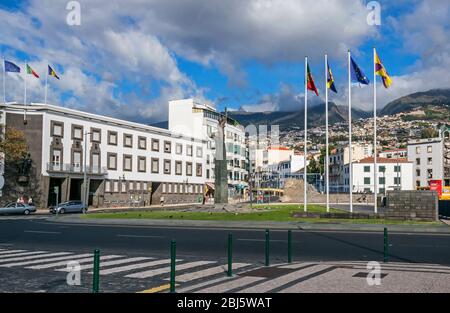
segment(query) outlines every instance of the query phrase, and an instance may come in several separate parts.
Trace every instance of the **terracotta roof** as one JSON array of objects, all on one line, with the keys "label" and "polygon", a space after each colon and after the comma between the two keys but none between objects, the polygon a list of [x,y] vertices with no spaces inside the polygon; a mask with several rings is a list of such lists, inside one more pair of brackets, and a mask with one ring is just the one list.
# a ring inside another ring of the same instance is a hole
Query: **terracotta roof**
[{"label": "terracotta roof", "polygon": [[278,150],[285,151],[289,151],[292,150],[286,147],[280,146],[271,146],[273,147],[269,147],[268,150]]},{"label": "terracotta roof", "polygon": [[[377,157],[377,162],[378,164],[385,163],[413,163],[407,160],[409,159],[401,158],[381,158]],[[355,163],[366,163],[373,164],[374,162],[374,158],[372,157],[367,157],[369,158],[365,158]]]},{"label": "terracotta roof", "polygon": [[381,151],[381,153],[398,152],[404,152],[408,150],[406,149],[391,149],[387,150]]}]

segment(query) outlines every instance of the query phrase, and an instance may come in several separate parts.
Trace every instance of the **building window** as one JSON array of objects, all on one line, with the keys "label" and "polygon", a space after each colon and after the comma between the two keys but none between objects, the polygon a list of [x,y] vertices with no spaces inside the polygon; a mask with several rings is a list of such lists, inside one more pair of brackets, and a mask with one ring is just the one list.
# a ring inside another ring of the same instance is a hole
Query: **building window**
[{"label": "building window", "polygon": [[208,168],[206,171],[206,178],[209,179],[210,179],[210,171]]},{"label": "building window", "polygon": [[111,192],[111,182],[109,181],[105,181],[105,192],[109,192],[107,193]]},{"label": "building window", "polygon": [[164,141],[164,152],[167,153],[171,153],[171,142],[169,141]]},{"label": "building window", "polygon": [[63,132],[64,124],[60,122],[51,121],[51,135],[54,137],[63,137]]},{"label": "building window", "polygon": [[94,173],[100,173],[100,154],[98,153],[92,153],[91,158],[91,172]]},{"label": "building window", "polygon": [[418,169],[416,171],[416,176],[419,177],[421,176],[421,171],[422,170]]},{"label": "building window", "polygon": [[432,153],[432,146],[427,146],[427,151],[428,153]]},{"label": "building window", "polygon": [[380,194],[384,194],[386,190],[385,188],[379,188],[379,192]]},{"label": "building window", "polygon": [[379,184],[384,185],[385,183],[385,177],[379,177]]},{"label": "building window", "polygon": [[129,182],[129,191],[133,191],[134,189],[134,183],[133,182]]},{"label": "building window", "polygon": [[166,185],[164,182],[162,185],[162,193],[166,193]]},{"label": "building window", "polygon": [[139,136],[138,139],[138,147],[139,149],[143,149],[143,150],[147,149],[147,139],[144,137]]},{"label": "building window", "polygon": [[421,184],[420,180],[417,180],[416,183],[416,187],[420,187],[421,185]]},{"label": "building window", "polygon": [[130,134],[124,134],[123,137],[123,146],[125,147],[132,148],[133,144],[132,142],[133,138],[134,137]]},{"label": "building window", "polygon": [[394,172],[398,173],[401,172],[401,166],[396,166],[398,165],[394,166]]},{"label": "building window", "polygon": [[401,177],[394,177],[394,184],[397,185],[401,185]]},{"label": "building window", "polygon": [[125,181],[122,181],[121,184],[121,192],[123,193],[127,192],[127,185]]},{"label": "building window", "polygon": [[174,193],[178,193],[178,184],[174,184],[173,187],[174,191],[173,189]]},{"label": "building window", "polygon": [[138,171],[141,172],[146,172],[146,157],[138,157]]},{"label": "building window", "polygon": [[196,150],[196,155],[198,158],[202,158],[203,156],[203,151],[202,147],[197,147]]},{"label": "building window", "polygon": [[157,139],[152,139],[151,142],[151,147],[152,151],[160,152],[159,151],[159,140]]},{"label": "building window", "polygon": [[428,179],[432,179],[433,177],[433,170],[432,169],[428,169],[427,172],[428,176],[427,174]]},{"label": "building window", "polygon": [[384,166],[380,166],[379,169],[380,174],[381,173],[385,173],[386,171],[386,167]]},{"label": "building window", "polygon": [[182,154],[183,146],[182,144],[177,143],[176,146],[176,154],[180,155]]},{"label": "building window", "polygon": [[416,165],[420,165],[421,163],[421,159],[420,158],[416,158]]},{"label": "building window", "polygon": [[428,165],[432,165],[433,164],[433,160],[431,157],[427,159],[427,163]]},{"label": "building window", "polygon": [[421,151],[420,147],[416,147],[416,154],[420,154],[421,152]]},{"label": "building window", "polygon": [[171,194],[172,192],[172,185],[170,182],[168,185],[168,193]]},{"label": "building window", "polygon": [[124,155],[123,158],[123,170],[126,171],[132,171],[132,156],[130,155]]},{"label": "building window", "polygon": [[187,145],[186,148],[186,152],[187,156],[193,156],[193,146],[191,145]]},{"label": "building window", "polygon": [[192,163],[190,162],[186,162],[186,175],[188,176],[192,176]]},{"label": "building window", "polygon": [[364,166],[364,172],[367,172],[365,173],[370,172],[370,166]]},{"label": "building window", "polygon": [[136,191],[141,191],[141,183],[140,182],[136,182]]},{"label": "building window", "polygon": [[91,128],[91,141],[93,142],[100,143],[101,141],[101,130],[96,128]]},{"label": "building window", "polygon": [[182,175],[182,161],[176,161],[175,164],[175,174],[178,175]]},{"label": "building window", "polygon": [[151,161],[151,169],[152,173],[159,173],[159,159],[155,158],[152,158]]},{"label": "building window", "polygon": [[371,183],[371,178],[369,177],[365,177],[364,180],[364,184],[366,185],[370,185]]},{"label": "building window", "polygon": [[117,140],[118,136],[117,132],[113,131],[108,131],[108,144],[111,145],[117,146]]},{"label": "building window", "polygon": [[114,181],[113,186],[114,189],[112,190],[116,193],[120,192],[119,191],[119,183],[118,181]]},{"label": "building window", "polygon": [[180,194],[184,193],[183,192],[183,186],[185,185],[181,184],[180,184],[179,188],[180,190]]},{"label": "building window", "polygon": [[72,139],[79,140],[83,140],[83,127],[81,126],[76,125],[72,125]]},{"label": "building window", "polygon": [[73,151],[72,156],[72,164],[73,170],[77,172],[81,171],[82,162],[81,159],[81,152],[79,151]]},{"label": "building window", "polygon": [[166,174],[170,175],[171,173],[171,160],[164,160],[164,174]]},{"label": "building window", "polygon": [[197,177],[201,177],[202,175],[202,164],[198,163],[196,165],[196,175]]},{"label": "building window", "polygon": [[108,153],[107,156],[107,166],[109,170],[117,170],[117,154],[115,153]]}]

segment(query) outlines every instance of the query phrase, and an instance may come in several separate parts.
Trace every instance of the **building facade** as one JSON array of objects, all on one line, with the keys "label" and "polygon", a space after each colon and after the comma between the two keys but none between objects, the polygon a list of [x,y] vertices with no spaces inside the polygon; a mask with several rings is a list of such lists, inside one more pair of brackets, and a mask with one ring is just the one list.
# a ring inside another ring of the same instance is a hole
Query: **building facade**
[{"label": "building facade", "polygon": [[[51,105],[35,104],[26,106],[20,105],[1,105],[6,127],[13,127],[25,132],[35,172],[39,179],[42,199],[37,199],[41,208],[60,202],[71,200],[84,200],[85,187],[88,191],[88,203],[93,206],[138,204],[143,205],[159,203],[189,203],[202,201],[202,197],[206,178],[206,160],[207,144],[205,140],[171,132],[163,129]],[[28,111],[26,115],[27,124],[24,123],[24,110]],[[85,186],[84,179],[85,167],[87,179]]]}]

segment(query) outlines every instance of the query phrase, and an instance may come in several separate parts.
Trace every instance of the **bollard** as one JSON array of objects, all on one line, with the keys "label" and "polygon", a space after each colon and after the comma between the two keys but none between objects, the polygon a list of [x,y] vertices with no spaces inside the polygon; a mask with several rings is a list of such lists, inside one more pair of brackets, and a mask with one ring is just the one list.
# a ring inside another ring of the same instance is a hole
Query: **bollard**
[{"label": "bollard", "polygon": [[231,232],[228,236],[228,268],[227,275],[228,277],[232,277],[233,276],[232,271],[232,244],[233,242],[232,235]]},{"label": "bollard", "polygon": [[98,293],[99,291],[99,281],[100,261],[100,251],[99,249],[95,249],[94,252],[94,262],[93,277],[93,281],[92,292],[94,293]]},{"label": "bollard", "polygon": [[170,281],[170,291],[171,293],[175,293],[175,273],[176,267],[175,269],[176,257],[176,242],[177,241],[173,240],[171,242],[171,262]]},{"label": "bollard", "polygon": [[292,231],[290,230],[288,230],[288,263],[292,263]]},{"label": "bollard", "polygon": [[389,246],[388,235],[388,231],[386,227],[384,229],[384,263],[388,263],[389,261]]},{"label": "bollard", "polygon": [[269,234],[269,230],[267,229],[265,233],[265,266],[269,266],[270,265],[269,256],[269,239],[270,241]]}]

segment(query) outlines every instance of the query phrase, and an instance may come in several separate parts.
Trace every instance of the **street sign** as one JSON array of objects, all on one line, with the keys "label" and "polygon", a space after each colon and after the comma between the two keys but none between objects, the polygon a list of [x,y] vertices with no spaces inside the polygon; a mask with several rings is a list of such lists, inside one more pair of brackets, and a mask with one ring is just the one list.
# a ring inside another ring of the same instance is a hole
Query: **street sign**
[{"label": "street sign", "polygon": [[54,193],[58,194],[59,192],[59,186],[55,186],[54,189]]},{"label": "street sign", "polygon": [[3,175],[0,175],[0,191],[4,186],[5,181]]}]

